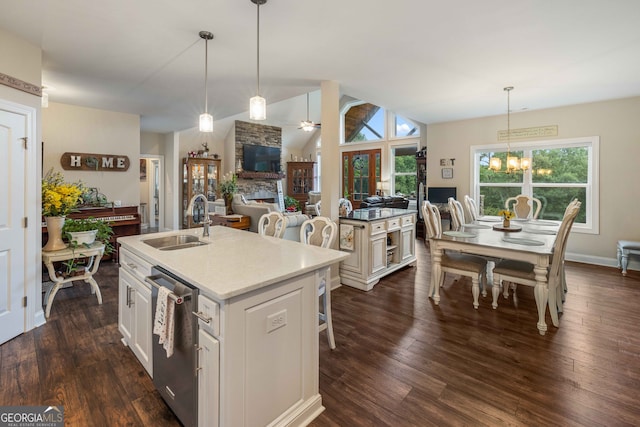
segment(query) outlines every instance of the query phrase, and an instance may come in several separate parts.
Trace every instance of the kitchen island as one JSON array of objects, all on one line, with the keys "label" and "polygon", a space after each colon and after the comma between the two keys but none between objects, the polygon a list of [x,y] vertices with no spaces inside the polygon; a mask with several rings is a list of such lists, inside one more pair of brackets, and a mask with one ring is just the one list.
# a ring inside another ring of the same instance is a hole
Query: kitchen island
[{"label": "kitchen island", "polygon": [[340,246],[350,251],[349,257],[341,263],[340,268],[341,283],[365,291],[370,291],[379,282],[381,278],[399,269],[415,264],[416,260],[415,251],[415,236],[416,210],[393,208],[366,208],[352,211],[346,216],[340,216]]},{"label": "kitchen island", "polygon": [[[144,279],[151,274],[151,266],[157,266],[198,289],[199,293],[196,303],[198,316],[192,319],[198,325],[197,388],[197,426],[306,425],[324,409],[318,389],[318,284],[330,266],[346,258],[346,253],[259,235],[226,227],[210,227],[210,237],[202,237],[202,228],[126,237],[117,240],[121,245],[119,328],[126,343],[153,377],[154,373],[151,340],[152,321],[151,304],[152,286]],[[201,245],[175,250],[161,250],[148,245],[145,240],[174,235],[197,236]]]}]

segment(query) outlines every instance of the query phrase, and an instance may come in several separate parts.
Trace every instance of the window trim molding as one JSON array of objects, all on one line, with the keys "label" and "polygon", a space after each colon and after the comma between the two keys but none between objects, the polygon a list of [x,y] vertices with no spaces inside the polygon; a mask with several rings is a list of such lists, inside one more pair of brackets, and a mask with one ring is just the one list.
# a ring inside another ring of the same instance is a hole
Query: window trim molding
[{"label": "window trim molding", "polygon": [[[588,174],[588,181],[586,185],[570,183],[564,184],[550,184],[540,185],[540,187],[562,186],[566,187],[571,186],[584,187],[588,195],[587,200],[582,202],[587,213],[587,222],[583,224],[575,223],[571,230],[586,234],[599,234],[599,205],[600,181],[599,177],[600,137],[595,136],[547,140],[533,140],[524,142],[510,143],[511,151],[563,148],[572,147],[589,147]],[[507,151],[507,143],[499,143],[497,144],[470,145],[470,162],[471,168],[469,188],[473,198],[477,200],[480,192],[480,183],[476,181],[479,174],[479,152],[494,151]],[[531,190],[530,181],[522,184],[506,183],[496,183],[496,186],[509,187],[522,187]],[[489,184],[484,186],[493,186]]]}]

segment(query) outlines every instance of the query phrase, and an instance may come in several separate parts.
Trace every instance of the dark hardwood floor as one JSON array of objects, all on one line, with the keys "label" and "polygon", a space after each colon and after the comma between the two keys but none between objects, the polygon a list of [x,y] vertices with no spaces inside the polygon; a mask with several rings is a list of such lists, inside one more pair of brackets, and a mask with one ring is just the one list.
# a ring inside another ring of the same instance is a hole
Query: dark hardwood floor
[{"label": "dark hardwood floor", "polygon": [[[446,279],[439,307],[427,298],[430,265],[426,248],[421,240],[416,244],[419,262],[415,268],[407,268],[382,280],[372,291],[367,293],[343,286],[332,293],[333,311],[337,350],[329,350],[324,332],[320,337],[320,389],[326,409],[311,425],[317,426],[421,426],[438,425],[609,426],[640,425],[640,273],[632,270],[626,279],[615,269],[570,263],[566,266],[569,291],[558,329],[550,324],[548,333],[541,337],[536,329],[537,313],[531,287],[518,287],[519,307],[501,297],[497,311],[491,308],[491,295],[481,299],[479,310],[473,310],[470,281]],[[180,425],[154,389],[152,382],[129,349],[121,344],[117,324],[117,265],[105,262],[96,276],[105,300],[101,307],[85,285],[59,291],[47,323],[0,346],[0,405],[64,405],[66,426],[175,426]]]}]

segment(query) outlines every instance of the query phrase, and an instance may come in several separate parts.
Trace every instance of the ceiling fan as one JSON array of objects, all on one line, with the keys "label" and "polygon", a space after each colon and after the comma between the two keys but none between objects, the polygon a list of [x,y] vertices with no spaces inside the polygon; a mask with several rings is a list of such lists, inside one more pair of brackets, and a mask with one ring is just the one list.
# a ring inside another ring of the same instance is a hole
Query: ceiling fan
[{"label": "ceiling fan", "polygon": [[309,93],[306,94],[307,98],[307,119],[302,121],[301,120],[300,127],[297,129],[301,129],[306,132],[310,132],[316,129],[321,127],[321,123],[315,123],[309,119]]}]

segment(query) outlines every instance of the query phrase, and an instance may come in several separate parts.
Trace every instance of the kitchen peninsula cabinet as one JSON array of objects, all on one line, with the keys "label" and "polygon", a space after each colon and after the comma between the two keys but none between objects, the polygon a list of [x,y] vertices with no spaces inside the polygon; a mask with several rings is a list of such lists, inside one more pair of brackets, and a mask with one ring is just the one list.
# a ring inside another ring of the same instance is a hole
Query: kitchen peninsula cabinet
[{"label": "kitchen peninsula cabinet", "polygon": [[190,228],[199,227],[204,218],[204,202],[200,201],[195,204],[194,211],[194,216],[187,215],[187,209],[189,202],[194,195],[201,194],[205,195],[208,201],[215,201],[218,197],[218,186],[220,179],[221,160],[217,159],[203,158],[183,158],[183,165],[182,190],[182,228]]},{"label": "kitchen peninsula cabinet", "polygon": [[384,208],[379,209],[371,208],[355,210],[345,217],[339,219],[341,240],[351,231],[352,250],[349,257],[340,264],[340,279],[343,284],[367,291],[371,290],[379,281],[383,277],[399,269],[415,263],[415,237],[416,211],[404,209]]}]

